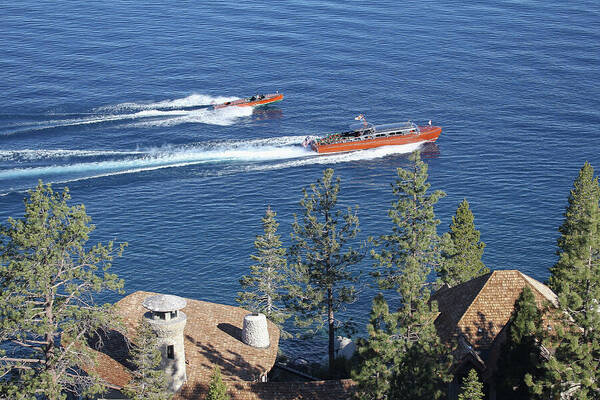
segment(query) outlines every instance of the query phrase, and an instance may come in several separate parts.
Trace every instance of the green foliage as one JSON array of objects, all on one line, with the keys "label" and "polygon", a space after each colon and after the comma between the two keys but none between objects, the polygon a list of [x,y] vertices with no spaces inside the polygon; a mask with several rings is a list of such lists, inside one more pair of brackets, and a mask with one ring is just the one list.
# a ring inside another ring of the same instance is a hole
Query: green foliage
[{"label": "green foliage", "polygon": [[162,358],[159,346],[158,337],[148,322],[142,318],[140,322],[135,343],[130,351],[132,363],[136,368],[132,373],[132,378],[122,392],[131,400],[169,400],[172,396],[168,389],[168,381],[165,372],[159,368]]},{"label": "green foliage", "polygon": [[211,378],[207,395],[206,400],[228,400],[231,398],[227,393],[227,385],[223,382],[219,368],[215,366]]},{"label": "green foliage", "polygon": [[[471,369],[468,374],[463,380],[461,388],[461,392],[458,397],[458,400],[484,400],[483,387],[483,383],[479,379],[478,375],[475,369]],[[512,397],[498,397],[500,398],[513,399]]]},{"label": "green foliage", "polygon": [[412,166],[410,170],[398,169],[398,180],[391,186],[398,200],[392,204],[389,215],[394,224],[392,234],[382,236],[373,242],[381,247],[379,252],[373,251],[377,269],[375,274],[382,289],[395,289],[400,298],[400,306],[397,312],[390,314],[382,296],[374,300],[368,342],[362,342],[358,348],[363,361],[355,375],[359,383],[362,399],[402,398],[406,399],[439,398],[443,395],[444,383],[452,379],[449,370],[451,362],[450,350],[441,343],[434,325],[438,305],[429,303],[430,295],[427,280],[432,267],[439,259],[438,237],[435,229],[439,222],[435,217],[433,207],[444,194],[440,190],[428,195],[427,169],[418,152],[411,156]]},{"label": "green foliage", "polygon": [[436,269],[440,281],[451,287],[488,273],[489,269],[483,264],[482,260],[485,244],[480,241],[480,232],[475,228],[474,221],[474,217],[469,207],[469,204],[465,198],[461,203],[456,211],[456,215],[452,217],[452,223],[450,226],[450,232],[445,234],[442,241],[442,245],[441,260],[440,264]]},{"label": "green foliage", "polygon": [[398,328],[392,337],[396,342],[396,356],[394,360],[394,372],[391,383],[390,398],[415,399],[441,399],[445,394],[446,384],[452,380],[450,370],[452,359],[449,348],[441,343],[434,324],[434,320],[437,315],[437,306],[434,302],[431,307],[425,306],[421,309],[416,309],[410,319],[410,325],[403,316],[404,312],[401,309],[398,313]]},{"label": "green foliage", "polygon": [[358,397],[363,400],[404,399],[437,399],[443,397],[445,386],[452,378],[449,372],[452,360],[447,347],[441,344],[433,323],[433,317],[437,309],[433,307],[433,314],[422,314],[423,319],[413,326],[410,336],[406,335],[407,330],[398,324],[401,313],[390,313],[381,293],[374,299],[370,322],[368,326],[369,339],[358,341],[358,365],[352,376],[358,384]]},{"label": "green foliage", "polygon": [[370,315],[370,321],[367,326],[368,340],[360,339],[357,343],[357,357],[359,361],[355,369],[352,373],[352,378],[358,383],[360,400],[379,400],[386,399],[390,390],[396,347],[394,342],[391,338],[396,329],[397,320],[394,315],[390,314],[388,306],[381,293],[374,298]]},{"label": "green foliage", "polygon": [[283,324],[289,315],[281,305],[282,289],[286,280],[285,270],[287,263],[285,258],[286,250],[282,246],[277,230],[279,225],[275,219],[276,214],[269,206],[262,221],[264,234],[258,235],[254,243],[257,253],[250,258],[257,263],[250,267],[250,275],[245,275],[240,279],[240,283],[245,292],[238,292],[237,302],[252,312],[260,312],[279,326],[284,337],[290,337],[282,328]]},{"label": "green foliage", "polygon": [[395,289],[409,314],[419,303],[427,303],[429,296],[425,283],[433,265],[439,261],[439,250],[437,246],[439,239],[436,232],[436,228],[439,223],[434,214],[434,205],[446,194],[438,190],[428,196],[427,192],[431,185],[427,181],[427,166],[420,158],[419,152],[415,152],[410,158],[413,163],[410,171],[398,168],[397,172],[398,176],[396,183],[392,185],[393,193],[399,199],[393,203],[388,214],[393,222],[392,235],[383,235],[373,242],[381,247],[380,252],[372,251],[372,255],[375,259],[377,270],[374,275],[378,278],[378,283],[382,289]]},{"label": "green foliage", "polygon": [[17,220],[9,218],[8,223],[0,228],[0,340],[6,353],[0,360],[0,393],[7,392],[17,399],[64,399],[67,392],[86,395],[103,391],[98,377],[81,375],[79,368],[93,365],[93,355],[86,345],[86,338],[104,327],[116,327],[114,315],[108,305],[99,306],[94,303],[93,294],[105,290],[121,290],[124,282],[108,272],[114,256],[121,254],[124,244],[114,250],[112,241],[105,245],[99,243],[86,250],[85,246],[93,227],[83,205],[70,206],[66,203],[70,198],[67,188],[62,193],[54,192],[49,185],[45,186],[40,182],[25,200],[25,214],[23,219]]},{"label": "green foliage", "polygon": [[549,393],[553,396],[563,395],[583,399],[600,399],[600,316],[598,305],[600,297],[600,187],[591,165],[587,161],[580,171],[569,196],[564,221],[559,230],[560,236],[557,242],[559,260],[550,270],[551,275],[548,283],[558,296],[561,320],[548,346],[556,349],[555,355],[545,365],[545,374],[543,378],[529,380],[536,393]]},{"label": "green foliage", "polygon": [[350,208],[345,213],[337,209],[337,198],[340,188],[340,179],[333,180],[334,169],[327,169],[317,183],[310,186],[310,190],[303,189],[304,196],[300,203],[303,213],[299,222],[297,215],[292,226],[292,239],[294,243],[290,250],[291,265],[287,299],[287,305],[295,314],[296,325],[307,330],[308,334],[313,334],[327,326],[329,338],[328,350],[330,374],[333,372],[335,330],[348,325],[335,318],[335,314],[356,300],[356,290],[354,285],[359,278],[348,269],[361,260],[363,255],[350,247],[349,242],[357,236],[359,222],[357,213]]},{"label": "green foliage", "polygon": [[527,374],[536,379],[541,375],[542,361],[540,353],[540,347],[544,333],[543,326],[542,313],[536,304],[534,295],[529,287],[525,286],[515,304],[514,310],[508,323],[509,329],[506,340],[502,347],[498,361],[496,373],[494,377],[499,398],[521,399],[525,400],[535,397],[532,391],[525,383],[524,378]]}]

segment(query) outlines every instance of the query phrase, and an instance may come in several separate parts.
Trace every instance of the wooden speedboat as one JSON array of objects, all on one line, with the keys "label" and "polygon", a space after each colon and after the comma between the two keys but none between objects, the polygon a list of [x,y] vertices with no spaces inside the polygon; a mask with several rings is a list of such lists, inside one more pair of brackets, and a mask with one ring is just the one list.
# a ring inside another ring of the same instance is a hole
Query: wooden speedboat
[{"label": "wooden speedboat", "polygon": [[307,137],[304,142],[303,145],[319,153],[327,153],[344,152],[374,148],[382,146],[395,145],[401,145],[425,142],[435,142],[441,134],[442,128],[439,126],[432,126],[430,121],[429,125],[419,126],[409,121],[399,123],[380,125],[376,126],[366,122],[362,115],[356,118],[362,120],[362,124],[351,126],[352,130],[339,133],[335,133],[322,137]]},{"label": "wooden speedboat", "polygon": [[213,105],[213,109],[218,109],[228,107],[256,107],[265,105],[269,104],[283,100],[283,94],[278,92],[273,94],[260,94],[250,97],[218,104]]}]

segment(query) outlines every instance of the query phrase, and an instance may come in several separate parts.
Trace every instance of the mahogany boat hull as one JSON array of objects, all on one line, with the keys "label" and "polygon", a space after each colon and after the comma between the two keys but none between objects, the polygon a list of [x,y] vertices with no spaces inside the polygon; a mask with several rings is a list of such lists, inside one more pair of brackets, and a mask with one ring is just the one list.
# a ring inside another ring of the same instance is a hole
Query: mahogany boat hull
[{"label": "mahogany boat hull", "polygon": [[213,108],[218,109],[228,107],[255,107],[273,103],[283,100],[283,94],[279,93],[274,94],[270,94],[266,95],[262,98],[253,100],[250,98],[241,99],[229,102],[214,105]]},{"label": "mahogany boat hull", "polygon": [[348,141],[325,144],[319,144],[315,141],[310,142],[311,148],[318,153],[328,153],[345,152],[369,149],[383,146],[396,145],[401,145],[425,142],[435,142],[441,134],[442,128],[439,126],[419,126],[419,133],[393,136],[379,138],[367,137],[363,139],[354,141]]}]

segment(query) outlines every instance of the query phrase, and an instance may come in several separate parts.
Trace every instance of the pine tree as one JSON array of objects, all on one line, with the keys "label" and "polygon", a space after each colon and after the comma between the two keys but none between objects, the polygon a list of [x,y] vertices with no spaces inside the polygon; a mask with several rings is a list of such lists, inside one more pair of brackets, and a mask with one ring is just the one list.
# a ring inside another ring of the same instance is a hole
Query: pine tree
[{"label": "pine tree", "polygon": [[444,235],[442,242],[443,242],[440,265],[436,269],[440,281],[451,287],[479,276],[486,274],[489,270],[482,261],[482,257],[486,243],[480,242],[480,232],[475,228],[474,221],[474,217],[469,207],[469,204],[465,198],[461,203],[456,211],[456,215],[452,217],[452,223],[450,226],[450,232]]},{"label": "pine tree", "polygon": [[509,329],[506,340],[502,347],[497,364],[497,369],[494,379],[496,383],[496,388],[499,398],[521,399],[525,400],[533,398],[534,394],[524,381],[524,377],[528,374],[535,380],[541,375],[542,363],[540,353],[540,345],[542,341],[543,329],[542,313],[535,302],[535,296],[529,287],[525,286],[515,303],[514,310],[508,323]]},{"label": "pine tree", "polygon": [[[478,375],[475,369],[471,369],[468,374],[463,380],[461,388],[461,392],[458,397],[458,400],[484,400],[483,387],[483,383],[479,379]],[[505,397],[508,399],[514,399],[511,397]],[[498,397],[501,398],[506,398],[504,397]]]},{"label": "pine tree", "polygon": [[446,386],[452,379],[450,371],[452,360],[450,349],[441,342],[434,325],[434,320],[438,313],[437,304],[429,304],[421,303],[412,312],[407,319],[408,310],[403,307],[397,312],[398,318],[396,333],[391,337],[395,340],[396,353],[390,391],[390,399],[400,398],[409,400],[430,399],[439,399],[443,397]]},{"label": "pine tree", "polygon": [[396,353],[396,346],[391,337],[395,333],[397,319],[391,314],[382,293],[374,298],[371,311],[369,324],[367,325],[368,339],[360,339],[357,344],[357,357],[359,361],[352,373],[352,379],[358,383],[358,392],[360,400],[382,400],[387,398],[390,390],[390,383],[392,379],[392,369],[394,365],[394,357]]},{"label": "pine tree", "polygon": [[162,358],[159,346],[158,337],[148,322],[142,318],[139,325],[135,342],[130,351],[132,364],[137,368],[132,373],[132,378],[128,384],[122,391],[130,400],[169,400],[172,396],[168,389],[168,381],[165,372],[159,368]]},{"label": "pine tree", "polygon": [[[245,275],[240,279],[240,283],[245,292],[238,292],[237,302],[252,312],[261,312],[282,329],[283,324],[289,315],[281,304],[282,289],[286,278],[284,273],[287,263],[285,258],[286,250],[282,246],[277,230],[279,225],[275,219],[276,214],[269,206],[262,221],[264,234],[258,235],[254,243],[258,254],[250,256],[257,264],[250,266],[250,275]],[[282,330],[283,336],[289,336],[286,332]]]},{"label": "pine tree", "polygon": [[[440,341],[433,323],[437,314],[437,304],[430,304],[430,294],[427,281],[431,268],[439,259],[438,238],[435,227],[440,223],[435,218],[433,207],[445,193],[438,191],[428,195],[427,166],[421,160],[418,151],[409,158],[414,163],[411,170],[398,169],[398,179],[393,187],[393,192],[399,198],[393,204],[389,214],[394,224],[392,235],[383,235],[373,242],[381,246],[380,252],[372,251],[378,269],[375,274],[382,289],[395,289],[399,295],[400,307],[391,317],[397,320],[388,326],[393,326],[393,332],[379,331],[382,336],[388,335],[388,339],[380,338],[379,341],[389,340],[394,349],[393,361],[388,367],[393,365],[388,395],[391,399],[398,395],[405,399],[438,398],[443,394],[444,383],[451,379],[449,372],[451,357],[447,348]],[[382,360],[385,364],[390,361]]]},{"label": "pine tree", "polygon": [[348,268],[362,260],[363,255],[350,247],[350,241],[355,238],[358,232],[359,221],[357,214],[348,208],[346,214],[337,209],[337,198],[340,188],[340,177],[333,181],[334,169],[327,169],[317,183],[310,186],[310,192],[305,188],[303,192],[304,196],[300,203],[303,212],[300,223],[296,215],[292,228],[292,239],[294,243],[290,250],[292,261],[287,299],[288,305],[295,313],[295,322],[298,327],[307,329],[309,334],[313,334],[327,326],[328,333],[328,355],[330,376],[334,371],[334,341],[336,329],[342,328],[346,325],[335,318],[336,313],[356,300],[356,290],[354,285],[359,278]]},{"label": "pine tree", "polygon": [[[437,399],[443,396],[444,384],[452,379],[449,371],[452,361],[449,351],[439,340],[432,320],[423,320],[414,325],[411,339],[403,334],[407,331],[398,324],[400,313],[389,313],[387,304],[381,294],[374,299],[370,323],[368,327],[369,339],[358,341],[358,364],[352,375],[353,379],[358,382],[358,395],[361,400],[406,399]],[[427,312],[423,316],[432,317]],[[438,310],[433,306],[434,313]]]},{"label": "pine tree", "polygon": [[124,245],[114,250],[112,241],[105,245],[99,243],[86,250],[86,243],[93,227],[83,205],[68,206],[70,198],[67,187],[62,193],[55,192],[40,181],[36,189],[29,191],[25,203],[24,219],[16,220],[11,218],[0,229],[0,345],[6,352],[0,359],[0,393],[5,393],[8,398],[23,399],[65,399],[67,391],[78,396],[102,392],[103,388],[98,376],[81,374],[80,368],[93,366],[93,354],[86,344],[86,339],[104,328],[118,328],[110,305],[99,306],[94,303],[93,295],[104,290],[121,290],[124,282],[108,271],[114,256],[121,254]]},{"label": "pine tree", "polygon": [[434,206],[446,193],[438,190],[428,195],[427,192],[431,185],[427,181],[427,166],[420,158],[420,154],[416,152],[411,155],[410,159],[413,163],[411,169],[398,168],[397,172],[398,176],[396,183],[392,184],[393,194],[399,198],[393,204],[388,214],[393,222],[392,234],[383,236],[373,241],[382,247],[379,253],[373,250],[372,254],[376,261],[377,270],[374,275],[378,278],[378,283],[382,289],[395,289],[400,296],[402,303],[409,305],[415,302],[428,302],[426,282],[432,266],[439,261],[438,237],[436,231],[439,220],[435,219]]},{"label": "pine tree", "polygon": [[531,382],[536,393],[549,392],[554,396],[560,395],[566,398],[591,399],[600,398],[600,316],[598,305],[600,297],[600,187],[591,165],[587,161],[580,171],[569,196],[564,221],[559,230],[560,236],[557,242],[559,260],[550,270],[549,285],[558,296],[561,321],[549,345],[556,349],[554,356],[545,365],[545,377]]},{"label": "pine tree", "polygon": [[223,382],[219,368],[215,367],[212,374],[207,395],[206,400],[228,400],[231,398],[227,393],[227,385]]}]

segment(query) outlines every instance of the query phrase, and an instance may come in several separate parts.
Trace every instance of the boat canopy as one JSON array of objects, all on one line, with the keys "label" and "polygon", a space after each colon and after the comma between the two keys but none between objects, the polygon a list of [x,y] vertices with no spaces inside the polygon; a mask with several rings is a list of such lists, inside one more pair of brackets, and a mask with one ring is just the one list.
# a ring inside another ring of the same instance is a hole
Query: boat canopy
[{"label": "boat canopy", "polygon": [[399,131],[415,129],[418,127],[411,121],[407,121],[405,122],[401,122],[395,123],[385,124],[374,126],[374,128],[376,132]]},{"label": "boat canopy", "polygon": [[374,131],[376,127],[372,124],[365,121],[365,122],[358,123],[354,123],[350,125],[350,129],[353,131],[359,132],[368,131]]},{"label": "boat canopy", "polygon": [[364,133],[366,132],[375,133],[379,132],[402,131],[406,131],[410,130],[417,129],[417,127],[414,123],[410,121],[402,122],[378,125],[374,125],[370,123],[366,122],[360,123],[355,123],[350,125],[350,129],[355,132],[360,132]]}]

